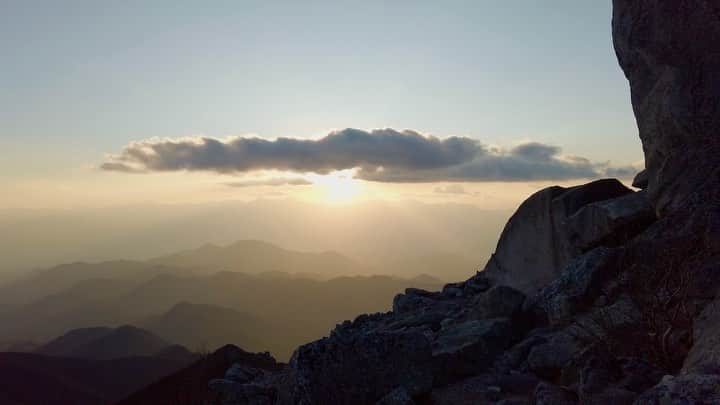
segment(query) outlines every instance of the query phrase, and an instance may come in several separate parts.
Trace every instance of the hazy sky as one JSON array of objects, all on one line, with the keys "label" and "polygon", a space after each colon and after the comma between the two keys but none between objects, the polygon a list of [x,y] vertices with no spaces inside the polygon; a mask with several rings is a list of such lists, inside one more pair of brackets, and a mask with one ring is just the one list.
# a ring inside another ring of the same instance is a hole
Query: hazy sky
[{"label": "hazy sky", "polygon": [[[66,1],[0,0],[0,52],[4,64],[0,76],[0,178],[8,194],[0,207],[54,207],[160,200],[207,200],[276,195],[309,195],[329,199],[360,195],[414,198],[420,195],[462,196],[466,199],[503,194],[505,180],[523,196],[538,183],[568,182],[588,171],[606,175],[604,161],[618,167],[638,163],[642,155],[630,106],[628,86],[616,63],[610,36],[611,0],[403,1]],[[222,139],[217,149],[197,141],[160,143],[151,163],[133,156],[130,163],[154,174],[132,174],[99,170],[100,164],[117,161],[105,156],[134,150],[126,145],[156,137],[180,138],[199,135]],[[284,137],[315,140],[285,148],[272,141],[253,149],[225,138],[250,134],[269,140]],[[367,171],[358,182],[321,174],[355,165]],[[404,129],[441,138],[429,146],[418,144]],[[353,137],[321,139],[333,131],[356,127]],[[237,161],[258,160],[238,178]],[[317,163],[318,156],[332,156],[319,167],[306,165],[308,158]],[[446,142],[449,135],[466,142],[460,147]],[[538,142],[532,149],[512,149],[529,141]],[[370,131],[377,128],[394,128],[390,135]],[[257,177],[256,168],[277,170]],[[419,178],[433,180],[432,184],[416,184]],[[187,168],[203,172],[173,172]]]}]

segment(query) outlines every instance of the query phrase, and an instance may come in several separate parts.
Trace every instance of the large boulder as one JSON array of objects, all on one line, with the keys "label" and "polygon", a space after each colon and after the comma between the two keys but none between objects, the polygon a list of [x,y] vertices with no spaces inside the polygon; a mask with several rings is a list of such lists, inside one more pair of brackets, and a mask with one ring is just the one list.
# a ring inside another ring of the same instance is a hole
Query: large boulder
[{"label": "large boulder", "polygon": [[453,324],[439,331],[437,336],[432,345],[432,353],[435,366],[435,378],[437,384],[453,380],[463,376],[472,375],[490,367],[503,350],[510,346],[516,339],[514,330],[511,320],[507,318],[494,318],[483,320],[476,320]]},{"label": "large boulder", "polygon": [[631,97],[645,156],[647,183],[647,190],[659,214],[663,215],[682,207],[689,209],[696,205],[718,200],[720,171],[720,50],[720,3],[714,0],[613,0],[613,36],[615,48],[620,64],[630,82]]},{"label": "large boulder", "polygon": [[656,218],[654,210],[647,198],[646,192],[642,191],[586,205],[568,219],[566,223],[572,244],[584,250],[599,246],[616,246],[624,243],[648,227]]},{"label": "large boulder", "polygon": [[581,249],[573,243],[566,221],[586,205],[627,195],[633,192],[615,179],[603,179],[572,188],[552,187],[541,190],[527,199],[510,219],[503,230],[496,249],[485,269],[488,278],[499,284],[508,285],[530,295],[536,292],[557,277],[570,260],[582,253]]}]

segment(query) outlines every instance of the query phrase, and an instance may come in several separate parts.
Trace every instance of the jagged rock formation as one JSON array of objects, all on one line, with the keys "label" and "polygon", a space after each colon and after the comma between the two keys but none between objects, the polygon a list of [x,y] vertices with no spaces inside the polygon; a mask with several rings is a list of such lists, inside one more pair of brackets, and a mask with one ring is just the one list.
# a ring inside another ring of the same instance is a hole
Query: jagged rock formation
[{"label": "jagged rock formation", "polygon": [[635,180],[644,191],[634,193],[610,179],[568,189],[554,187],[540,191],[523,204],[504,229],[495,255],[484,271],[466,281],[445,286],[439,293],[410,289],[394,298],[393,312],[362,316],[337,326],[328,337],[298,348],[287,369],[223,385],[225,403],[252,404],[485,404],[720,404],[720,359],[717,334],[720,324],[720,211],[720,3],[708,0],[614,0],[613,34],[619,60],[630,82],[633,104],[646,157],[646,171]]}]

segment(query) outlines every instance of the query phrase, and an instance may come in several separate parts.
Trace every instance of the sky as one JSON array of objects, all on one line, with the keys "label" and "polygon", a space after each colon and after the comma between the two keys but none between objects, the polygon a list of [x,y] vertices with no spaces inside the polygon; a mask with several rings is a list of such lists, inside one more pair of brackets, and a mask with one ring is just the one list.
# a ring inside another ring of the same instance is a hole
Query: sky
[{"label": "sky", "polygon": [[617,175],[629,177],[643,162],[628,89],[613,52],[610,31],[610,0],[404,1],[122,1],[68,1],[0,0],[0,54],[3,60],[0,90],[0,182],[6,190],[0,208],[71,208],[144,202],[192,202],[279,197],[334,203],[383,198],[460,201],[494,209],[513,206],[535,189],[548,184],[578,184],[590,178]]}]

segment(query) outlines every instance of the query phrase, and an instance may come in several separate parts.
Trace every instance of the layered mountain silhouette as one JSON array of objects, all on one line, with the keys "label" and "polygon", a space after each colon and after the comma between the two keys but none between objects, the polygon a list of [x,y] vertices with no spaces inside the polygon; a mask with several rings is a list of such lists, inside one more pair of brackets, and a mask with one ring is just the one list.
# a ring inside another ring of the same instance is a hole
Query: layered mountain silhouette
[{"label": "layered mountain silhouette", "polygon": [[173,254],[153,259],[148,262],[154,264],[193,269],[206,272],[230,271],[254,274],[269,272],[277,272],[294,273],[303,272],[329,278],[345,275],[367,274],[372,273],[370,269],[336,252],[307,253],[287,250],[266,242],[251,240],[237,241],[229,246],[220,246],[208,244],[196,249]]},{"label": "layered mountain silhouette", "polygon": [[[67,264],[36,272],[22,280],[0,289],[0,300],[6,303],[1,313],[0,347],[31,351],[35,345],[47,343],[70,330],[103,327],[116,328],[125,324],[140,327],[171,343],[178,343],[194,351],[210,351],[231,342],[252,351],[270,351],[280,359],[287,359],[297,345],[319,337],[339,321],[358,313],[387,310],[391,296],[407,287],[438,288],[443,282],[430,276],[414,276],[407,279],[387,276],[353,275],[364,270],[353,261],[337,253],[304,253],[287,250],[258,241],[242,241],[225,247],[210,246],[154,259],[147,262],[121,261]],[[104,334],[106,330],[89,329],[85,330]],[[341,277],[329,277],[333,274],[348,274]],[[66,356],[70,352],[52,352]],[[228,271],[224,269],[238,269],[243,271]]]},{"label": "layered mountain silhouette", "polygon": [[38,348],[35,353],[61,357],[72,357],[99,360],[108,360],[134,356],[153,356],[170,347],[171,343],[146,330],[127,325],[115,328],[97,327],[72,330]]},{"label": "layered mountain silhouette", "polygon": [[180,302],[161,315],[149,317],[139,324],[143,327],[168,340],[200,352],[214,349],[229,343],[242,347],[262,347],[263,331],[270,329],[262,320],[242,312],[232,309],[213,305],[201,304],[194,304],[187,302]]}]

